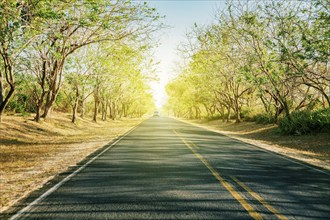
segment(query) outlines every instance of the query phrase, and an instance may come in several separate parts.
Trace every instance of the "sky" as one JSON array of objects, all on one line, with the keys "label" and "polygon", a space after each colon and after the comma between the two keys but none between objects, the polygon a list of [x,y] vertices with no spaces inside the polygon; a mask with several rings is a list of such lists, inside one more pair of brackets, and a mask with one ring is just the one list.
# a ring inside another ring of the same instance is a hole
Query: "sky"
[{"label": "sky", "polygon": [[171,77],[175,76],[174,70],[175,64],[180,61],[180,58],[177,51],[178,46],[181,42],[185,42],[185,34],[190,31],[195,23],[201,25],[210,24],[214,18],[214,12],[216,9],[224,7],[224,1],[191,0],[151,0],[146,2],[148,2],[150,6],[155,8],[160,14],[165,16],[164,23],[171,27],[161,32],[163,33],[160,37],[160,46],[155,51],[155,59],[160,62],[157,69],[157,74],[160,80],[157,82],[152,83],[152,90],[157,108],[161,108],[162,105],[166,103],[167,97],[165,90],[165,86]]}]

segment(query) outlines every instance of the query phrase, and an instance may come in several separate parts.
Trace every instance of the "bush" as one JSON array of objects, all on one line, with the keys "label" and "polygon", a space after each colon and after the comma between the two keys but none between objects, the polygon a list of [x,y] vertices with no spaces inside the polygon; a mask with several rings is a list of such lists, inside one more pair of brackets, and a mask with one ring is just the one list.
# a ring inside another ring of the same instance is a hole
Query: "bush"
[{"label": "bush", "polygon": [[247,122],[254,121],[254,117],[253,117],[250,109],[244,109],[242,110],[241,111],[240,116],[242,120]]},{"label": "bush", "polygon": [[286,134],[292,135],[293,134],[301,135],[311,133],[315,133],[327,130],[330,130],[330,108],[326,109],[324,109],[312,112],[308,111],[303,111],[293,112],[291,115],[291,121],[286,117],[281,119],[279,123],[279,128],[281,132],[281,133]]},{"label": "bush", "polygon": [[205,117],[205,119],[209,121],[218,120],[222,118],[219,114],[215,114],[215,115]]},{"label": "bush", "polygon": [[32,100],[31,102],[32,98],[29,95],[21,93],[16,93],[13,97],[9,102],[7,108],[8,111],[13,111],[11,112],[20,113],[31,112],[34,110],[34,106]]},{"label": "bush", "polygon": [[253,121],[254,121],[259,124],[271,124],[275,123],[274,117],[268,114],[264,114],[266,113],[262,114],[258,114],[253,117]]}]

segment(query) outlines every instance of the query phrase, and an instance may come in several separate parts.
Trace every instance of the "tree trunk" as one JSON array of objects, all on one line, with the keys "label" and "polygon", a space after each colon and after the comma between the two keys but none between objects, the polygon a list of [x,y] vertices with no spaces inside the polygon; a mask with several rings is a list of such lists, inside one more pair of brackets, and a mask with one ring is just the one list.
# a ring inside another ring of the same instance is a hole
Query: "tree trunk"
[{"label": "tree trunk", "polygon": [[208,107],[207,104],[204,103],[203,105],[207,113],[207,117],[212,117],[211,108],[212,107]]},{"label": "tree trunk", "polygon": [[78,108],[80,112],[80,117],[83,118],[84,118],[85,114],[85,92],[84,85],[81,90],[81,95],[79,101],[79,108]]},{"label": "tree trunk", "polygon": [[122,108],[123,116],[126,117],[127,117],[127,105],[123,104],[122,103]]},{"label": "tree trunk", "polygon": [[46,98],[46,101],[44,105],[44,111],[41,117],[45,119],[47,118],[49,112],[52,105],[51,102],[52,104],[51,98],[52,100],[53,94],[52,96],[53,91],[48,91]]},{"label": "tree trunk", "polygon": [[283,108],[286,115],[286,116],[291,123],[292,119],[290,113],[289,108],[286,101],[285,101],[281,104],[283,104]]},{"label": "tree trunk", "polygon": [[235,123],[240,123],[241,122],[240,111],[238,110],[236,110],[235,115],[235,119],[236,117]]},{"label": "tree trunk", "polygon": [[50,80],[49,91],[50,89],[49,95],[47,98],[47,103],[46,101],[44,112],[42,116],[43,118],[47,118],[47,117],[53,106],[55,102],[61,86],[62,76],[64,61],[64,59],[60,61],[56,61],[53,68],[51,72],[51,76],[52,76]]},{"label": "tree trunk", "polygon": [[230,122],[231,113],[231,109],[228,105],[227,110],[227,117],[226,121],[227,123]]},{"label": "tree trunk", "polygon": [[269,104],[267,104],[265,99],[262,94],[260,97],[260,99],[262,102],[264,108],[267,114],[268,113],[269,115],[270,111],[270,108]]},{"label": "tree trunk", "polygon": [[40,112],[41,114],[42,101],[38,101],[36,113],[35,119],[33,119],[37,122],[40,122],[41,116]]},{"label": "tree trunk", "polygon": [[72,110],[73,111],[72,116],[72,123],[76,123],[77,117],[76,118],[77,112],[79,101],[79,88],[80,87],[76,86],[76,94]]},{"label": "tree trunk", "polygon": [[86,99],[80,101],[80,109],[81,113],[80,111],[80,117],[83,118],[84,118],[85,114],[85,100]]},{"label": "tree trunk", "polygon": [[72,109],[73,113],[72,114],[72,123],[76,123],[77,117],[76,118],[77,113],[78,103],[78,99],[76,99]]},{"label": "tree trunk", "polygon": [[[15,86],[12,84],[10,84],[10,89],[4,100],[3,99],[3,95],[1,95],[0,104],[0,123],[2,119],[2,116],[7,105],[10,99],[14,93],[15,89]],[[0,93],[2,94],[2,88],[0,88],[1,89]]]},{"label": "tree trunk", "polygon": [[240,107],[237,99],[235,102],[235,120],[236,118],[235,123],[240,123],[241,122],[240,111]]},{"label": "tree trunk", "polygon": [[200,110],[197,106],[193,107],[195,108],[195,117],[196,119],[200,119]]},{"label": "tree trunk", "polygon": [[13,68],[11,60],[6,58],[4,61],[5,76],[6,80],[9,85],[10,88],[8,93],[6,94],[8,95],[4,95],[3,75],[3,74],[0,68],[0,122],[1,124],[2,116],[6,107],[9,102],[15,91],[14,75]]},{"label": "tree trunk", "polygon": [[106,121],[107,115],[107,106],[105,102],[106,101],[102,101],[101,104],[102,110],[101,108],[102,116],[102,120],[105,121]]},{"label": "tree trunk", "polygon": [[47,102],[44,109],[44,112],[41,117],[45,119],[48,117],[50,110],[53,104],[50,104],[53,102]]},{"label": "tree trunk", "polygon": [[94,108],[93,121],[96,122],[97,122],[98,108],[99,103],[98,96],[95,91],[94,98]]},{"label": "tree trunk", "polygon": [[112,111],[112,118],[111,116],[112,120],[114,120],[116,119],[116,103],[114,102],[112,102],[112,109],[111,107]]},{"label": "tree trunk", "polygon": [[275,108],[274,123],[277,123],[278,121],[279,115],[282,113],[283,109],[279,104],[277,101]]},{"label": "tree trunk", "polygon": [[94,108],[93,121],[96,122],[97,122],[98,107],[98,105],[96,101],[94,104]]},{"label": "tree trunk", "polygon": [[[3,91],[4,93],[3,89],[4,91],[3,86],[3,78],[1,68],[0,69],[0,106],[4,105],[3,104],[4,98]],[[2,113],[0,113],[0,123],[1,121],[1,117]]]},{"label": "tree trunk", "polygon": [[215,107],[215,108],[220,115],[220,116],[222,120],[222,122],[225,122],[225,115],[224,108],[221,104],[218,109],[218,107]]},{"label": "tree trunk", "polygon": [[108,103],[107,103],[109,111],[109,116],[111,120],[112,118],[112,110],[111,101],[110,99]]},{"label": "tree trunk", "polygon": [[108,106],[106,102],[105,104],[104,115],[104,121],[108,120],[107,119]]},{"label": "tree trunk", "polygon": [[121,117],[122,119],[123,110],[121,105],[121,108],[119,104],[117,104],[118,108],[118,114],[117,114],[120,120]]}]

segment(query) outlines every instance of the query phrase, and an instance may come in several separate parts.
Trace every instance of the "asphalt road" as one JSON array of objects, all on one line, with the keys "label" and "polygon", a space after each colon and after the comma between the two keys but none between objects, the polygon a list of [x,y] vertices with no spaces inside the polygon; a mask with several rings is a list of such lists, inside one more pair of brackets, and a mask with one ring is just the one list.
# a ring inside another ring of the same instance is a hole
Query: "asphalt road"
[{"label": "asphalt road", "polygon": [[147,120],[113,146],[55,190],[45,195],[22,213],[14,217],[20,219],[200,219],[330,219],[330,175],[325,171],[319,170],[241,142],[198,127],[193,126],[173,119],[162,117],[154,117]]}]

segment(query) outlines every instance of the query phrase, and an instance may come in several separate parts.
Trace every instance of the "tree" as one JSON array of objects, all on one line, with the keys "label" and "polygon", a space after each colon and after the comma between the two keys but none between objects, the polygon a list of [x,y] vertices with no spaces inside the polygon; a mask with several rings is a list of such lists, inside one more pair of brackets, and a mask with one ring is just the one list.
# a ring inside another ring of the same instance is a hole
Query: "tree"
[{"label": "tree", "polygon": [[[286,1],[267,1],[262,4],[239,1],[230,2],[226,12],[221,12],[215,16],[219,20],[208,26],[195,26],[187,36],[187,43],[180,45],[185,58],[183,70],[166,88],[169,95],[169,107],[173,109],[176,115],[190,117],[191,113],[187,114],[181,112],[191,112],[194,107],[199,113],[194,117],[201,117],[211,115],[214,107],[223,119],[229,121],[233,111],[235,115],[235,121],[240,122],[242,113],[264,111],[275,123],[282,114],[290,122],[292,112],[304,109],[310,110],[329,107],[329,82],[329,38],[330,28],[329,5],[328,1],[318,0],[320,1],[294,3]],[[199,111],[200,106],[204,106],[206,111]]]},{"label": "tree", "polygon": [[1,58],[0,65],[0,121],[7,105],[15,92],[15,77],[17,61],[17,57],[21,55],[21,53],[34,39],[37,33],[37,29],[31,27],[31,23],[38,18],[37,8],[34,6],[37,5],[37,1],[30,1],[26,2],[22,1],[9,0],[7,1],[1,1],[0,6],[0,52]]},{"label": "tree", "polygon": [[115,41],[122,40],[126,38],[134,39],[136,41],[144,39],[159,28],[156,23],[160,16],[155,13],[154,9],[148,8],[147,4],[132,3],[129,1],[89,1],[83,4],[78,1],[73,0],[68,2],[56,1],[48,5],[50,10],[52,8],[55,14],[51,22],[45,21],[42,25],[47,32],[42,36],[36,46],[39,50],[41,55],[40,59],[45,60],[49,65],[47,76],[47,81],[49,88],[46,98],[44,109],[43,118],[47,117],[49,111],[53,105],[62,83],[63,67],[68,56],[78,49],[84,46],[95,43],[107,41]]}]

